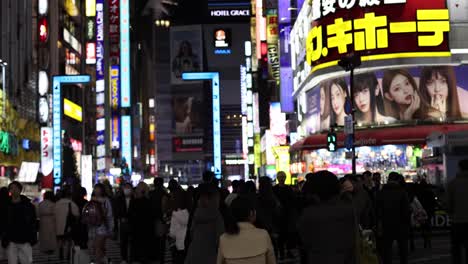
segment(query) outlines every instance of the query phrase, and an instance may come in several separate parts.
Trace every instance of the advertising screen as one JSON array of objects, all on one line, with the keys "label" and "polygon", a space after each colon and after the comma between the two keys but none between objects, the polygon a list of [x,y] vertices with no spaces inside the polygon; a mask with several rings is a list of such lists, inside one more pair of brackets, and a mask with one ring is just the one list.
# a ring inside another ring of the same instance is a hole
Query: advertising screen
[{"label": "advertising screen", "polygon": [[200,72],[203,68],[203,61],[202,32],[200,26],[181,26],[177,27],[171,27],[171,84],[181,84],[185,82],[181,78],[183,72]]},{"label": "advertising screen", "polygon": [[[381,126],[398,123],[422,124],[427,123],[444,123],[468,119],[468,105],[463,103],[468,101],[468,66],[432,66],[428,67],[398,68],[375,71],[358,74],[354,77],[354,95],[353,102],[355,106],[355,118],[358,127]],[[344,119],[346,115],[344,108],[346,98],[349,91],[349,78],[335,78],[321,83],[306,93],[306,123],[309,133],[314,133],[314,129],[328,130],[331,125],[344,126]]]}]

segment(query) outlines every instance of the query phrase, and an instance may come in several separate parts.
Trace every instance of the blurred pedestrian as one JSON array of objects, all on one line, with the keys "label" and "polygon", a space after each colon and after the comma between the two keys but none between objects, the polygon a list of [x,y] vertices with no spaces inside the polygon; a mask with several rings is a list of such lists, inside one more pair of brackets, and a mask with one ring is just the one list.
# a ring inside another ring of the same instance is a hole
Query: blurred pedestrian
[{"label": "blurred pedestrian", "polygon": [[156,236],[154,232],[154,213],[152,210],[152,205],[149,196],[149,188],[147,184],[143,182],[140,182],[135,189],[135,195],[134,199],[130,201],[130,205],[128,213],[131,238],[131,259],[132,261],[144,264],[149,263],[154,263],[159,258],[158,252],[152,249],[156,242]]},{"label": "blurred pedestrian", "polygon": [[319,263],[348,264],[355,264],[356,254],[356,232],[357,224],[355,220],[354,211],[351,203],[343,201],[340,197],[340,193],[341,189],[337,177],[332,173],[328,171],[321,171],[313,174],[309,174],[303,190],[308,192],[313,201],[303,212],[298,221],[298,230],[303,249],[306,254],[306,263],[313,264]]},{"label": "blurred pedestrian", "polygon": [[54,253],[57,249],[56,224],[54,195],[52,191],[46,191],[43,196],[43,201],[39,204],[38,208],[39,226],[39,248],[41,252],[49,254]]},{"label": "blurred pedestrian", "polygon": [[279,212],[278,229],[278,241],[277,248],[278,254],[280,259],[284,259],[285,255],[289,258],[293,258],[292,252],[293,244],[293,238],[295,231],[296,216],[297,212],[295,207],[296,205],[295,196],[293,190],[290,186],[285,184],[286,178],[286,173],[282,171],[278,171],[277,176],[278,184],[273,187],[273,191],[280,204]]},{"label": "blurred pedestrian", "polygon": [[118,197],[116,200],[116,210],[115,215],[118,220],[119,227],[120,241],[120,252],[122,260],[122,264],[126,263],[130,263],[129,260],[129,240],[130,236],[129,215],[129,208],[134,196],[133,193],[133,186],[129,183],[123,183],[122,188],[123,196]]},{"label": "blurred pedestrian", "polygon": [[353,204],[355,208],[358,221],[359,224],[362,229],[371,229],[375,227],[375,214],[374,205],[370,196],[369,193],[364,186],[364,181],[362,175],[348,175],[347,177],[353,185],[353,193],[352,191]]},{"label": "blurred pedestrian", "polygon": [[167,210],[169,202],[169,196],[167,192],[164,187],[164,182],[163,178],[155,177],[154,180],[154,189],[150,193],[150,199],[152,206],[152,210],[154,214],[154,226],[156,237],[156,242],[154,250],[160,257],[161,264],[165,263],[164,262],[164,255],[166,248],[166,237],[168,230],[168,228],[164,214]]},{"label": "blurred pedestrian", "polygon": [[432,223],[431,221],[434,217],[435,213],[436,201],[436,197],[431,187],[432,186],[427,183],[426,179],[422,179],[419,185],[417,196],[427,214],[427,219],[421,226],[422,235],[424,240],[424,248],[432,248],[431,238],[432,236]]},{"label": "blurred pedestrian", "polygon": [[4,235],[2,238],[2,247],[7,249],[8,263],[13,264],[21,263],[22,264],[29,264],[33,263],[32,247],[37,243],[37,221],[35,209],[29,198],[20,194],[22,193],[23,187],[19,182],[14,181],[8,185],[8,188],[11,198],[8,204],[6,218],[7,216]]},{"label": "blurred pedestrian", "polygon": [[[8,208],[10,200],[8,189],[7,187],[1,187],[0,190],[0,212],[2,215],[2,217],[0,217],[0,241],[1,243],[3,237],[5,236],[7,220],[8,218]],[[3,247],[1,245],[0,248],[0,260],[3,260],[7,258],[6,253]]]},{"label": "blurred pedestrian", "polygon": [[188,201],[186,193],[182,190],[175,196],[174,205],[174,209],[172,212],[169,235],[175,242],[172,251],[173,255],[173,260],[174,264],[183,264],[185,259],[186,250],[185,249],[185,237],[187,232],[187,228],[189,219],[189,212],[187,208]]},{"label": "blurred pedestrian", "polygon": [[217,264],[225,264],[223,263],[236,264],[248,263],[251,264],[275,264],[276,262],[274,251],[270,237],[266,230],[257,228],[253,225],[256,220],[256,212],[252,202],[248,198],[240,196],[234,199],[230,207],[230,218],[227,222],[226,231],[220,238],[217,262]]},{"label": "blurred pedestrian", "polygon": [[272,184],[271,178],[264,176],[259,178],[259,188],[257,197],[256,208],[256,219],[257,217],[256,226],[259,228],[266,229],[271,236],[277,233],[278,229],[278,218],[280,214],[280,203],[274,194]]},{"label": "blurred pedestrian", "polygon": [[386,185],[385,184],[377,197],[377,207],[378,229],[382,236],[383,264],[392,264],[392,255],[393,241],[397,241],[399,250],[400,264],[408,264],[408,245],[410,226],[410,206],[407,192],[402,184],[402,180],[404,182],[403,176],[395,172],[391,172],[388,177],[388,181]]},{"label": "blurred pedestrian", "polygon": [[224,223],[220,212],[219,211],[219,192],[215,186],[211,184],[203,184],[198,187],[199,196],[198,205],[194,214],[190,230],[191,242],[188,248],[187,255],[185,262],[187,264],[212,264],[216,263],[218,244],[220,235],[224,232]]},{"label": "blurred pedestrian", "polygon": [[78,185],[74,189],[72,193],[72,200],[78,207],[80,215],[74,229],[72,231],[72,237],[74,245],[74,250],[73,263],[75,264],[90,263],[90,258],[88,250],[88,226],[84,222],[82,213],[88,201],[86,198],[87,196],[87,189]]},{"label": "blurred pedestrian", "polygon": [[98,183],[94,187],[90,204],[96,205],[96,211],[100,216],[96,215],[97,220],[95,224],[88,225],[89,235],[89,239],[94,242],[94,252],[96,264],[106,263],[107,260],[106,255],[106,243],[107,239],[111,238],[113,233],[114,227],[114,221],[112,207],[110,199],[107,195],[105,188],[103,184]]},{"label": "blurred pedestrian", "polygon": [[229,207],[232,202],[235,198],[237,198],[239,190],[240,182],[238,180],[234,180],[231,185],[232,187],[232,192],[228,195],[224,201],[227,206]]},{"label": "blurred pedestrian", "polygon": [[72,242],[72,233],[74,228],[76,228],[77,221],[80,214],[79,209],[75,203],[71,199],[72,195],[70,186],[67,185],[62,187],[61,192],[62,196],[61,199],[56,202],[55,207],[56,232],[59,250],[59,256],[61,260],[65,259],[69,259],[71,250]]},{"label": "blurred pedestrian", "polygon": [[[451,247],[452,263],[455,264],[468,263],[468,190],[468,160],[461,160],[458,165],[459,171],[454,179],[448,185],[448,212],[452,221],[451,234]],[[465,262],[462,261],[463,249],[465,253]]]}]

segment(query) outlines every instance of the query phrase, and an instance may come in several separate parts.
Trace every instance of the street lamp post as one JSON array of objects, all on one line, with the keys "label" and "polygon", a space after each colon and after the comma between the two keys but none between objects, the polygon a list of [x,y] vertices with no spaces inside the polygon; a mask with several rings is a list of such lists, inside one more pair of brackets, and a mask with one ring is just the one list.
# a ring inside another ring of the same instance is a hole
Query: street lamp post
[{"label": "street lamp post", "polygon": [[352,174],[356,176],[356,162],[355,139],[355,116],[354,93],[354,69],[361,65],[361,57],[353,53],[348,55],[341,59],[338,63],[345,71],[350,71],[350,92],[346,89],[348,97],[346,103],[350,111],[346,114],[351,114],[352,124],[352,132],[349,136],[352,143],[351,150],[352,148]]}]

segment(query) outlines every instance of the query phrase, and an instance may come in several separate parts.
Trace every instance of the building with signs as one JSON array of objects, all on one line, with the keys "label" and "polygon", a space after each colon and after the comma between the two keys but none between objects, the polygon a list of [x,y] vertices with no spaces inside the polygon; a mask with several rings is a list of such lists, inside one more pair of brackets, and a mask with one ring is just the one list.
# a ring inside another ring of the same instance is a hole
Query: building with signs
[{"label": "building with signs", "polygon": [[[432,1],[424,3],[412,0],[348,1],[315,1],[303,3],[291,33],[291,46],[294,86],[293,94],[297,107],[299,125],[298,132],[302,139],[292,146],[291,153],[295,175],[326,169],[339,174],[350,173],[351,161],[346,151],[354,144],[357,148],[357,172],[368,170],[385,172],[398,169],[408,175],[426,175],[432,183],[443,182],[454,173],[447,164],[463,157],[446,150],[443,161],[427,162],[427,158],[436,157],[440,151],[427,151],[426,138],[433,133],[445,134],[467,129],[468,110],[462,102],[468,100],[467,60],[468,56],[466,30],[468,26],[468,6],[455,1]],[[349,76],[337,63],[349,53],[360,57],[362,64],[356,68],[352,86]],[[327,152],[326,147],[326,134],[332,126],[337,132],[338,148],[337,152]],[[354,132],[346,126],[345,118],[356,124],[355,141],[349,136]],[[354,104],[355,120],[349,120],[349,107]],[[353,87],[354,98],[349,98]]]}]

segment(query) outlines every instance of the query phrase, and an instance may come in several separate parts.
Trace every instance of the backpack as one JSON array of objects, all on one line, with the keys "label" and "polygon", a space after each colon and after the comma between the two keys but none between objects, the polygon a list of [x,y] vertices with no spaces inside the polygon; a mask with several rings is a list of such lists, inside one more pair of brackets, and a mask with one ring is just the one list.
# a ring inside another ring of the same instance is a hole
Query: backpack
[{"label": "backpack", "polygon": [[101,203],[94,201],[90,201],[84,206],[82,214],[82,223],[87,225],[94,226],[99,226],[103,224],[105,219],[104,212]]}]

